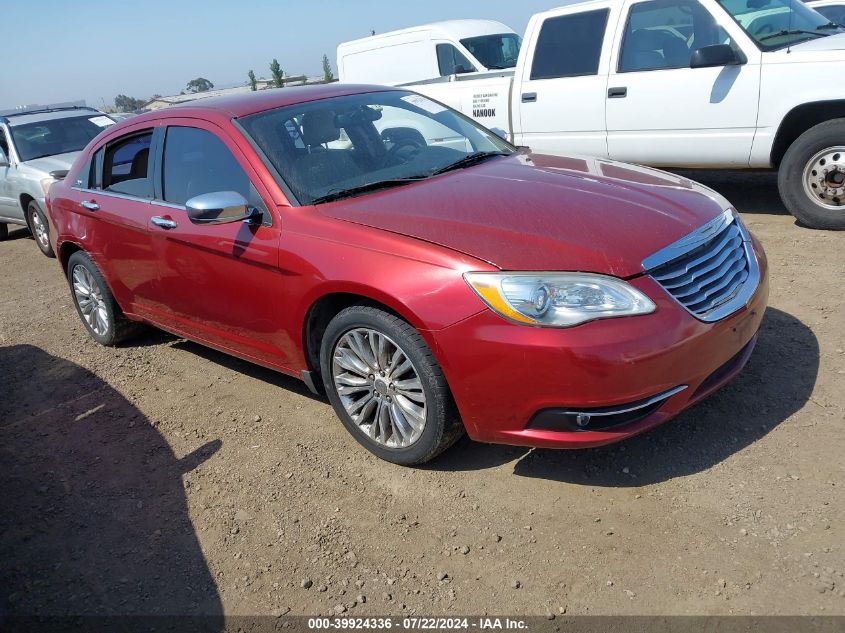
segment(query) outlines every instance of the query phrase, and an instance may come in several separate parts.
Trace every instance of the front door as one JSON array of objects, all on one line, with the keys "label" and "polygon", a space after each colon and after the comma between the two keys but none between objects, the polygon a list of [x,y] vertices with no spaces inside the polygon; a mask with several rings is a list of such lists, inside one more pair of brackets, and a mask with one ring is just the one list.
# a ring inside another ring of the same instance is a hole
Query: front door
[{"label": "front door", "polygon": [[[277,288],[283,280],[278,270],[279,220],[273,216],[268,194],[236,144],[222,130],[210,124],[185,119],[185,124],[167,127],[161,166],[161,181],[153,207],[155,212],[152,227],[154,242],[159,253],[160,301],[163,311],[158,320],[167,328],[265,364],[286,365],[289,347],[280,340]],[[263,223],[195,224],[188,219],[185,203],[196,195],[233,190],[241,194],[251,205],[263,211]]]},{"label": "front door", "polygon": [[691,53],[701,47],[719,44],[729,44],[739,51],[738,46],[710,12],[696,0],[648,0],[630,4],[621,38],[621,47],[614,60],[607,86],[607,120],[609,153],[613,159],[660,166],[705,166],[716,163],[741,167],[748,165],[756,125],[760,75],[760,53],[756,50],[741,51],[747,60],[744,64],[705,68],[690,68]]},{"label": "front door", "polygon": [[605,113],[606,77],[610,54],[603,45],[609,24],[614,24],[619,9],[609,3],[588,11],[582,11],[580,6],[561,10],[576,12],[553,15],[534,27],[540,34],[527,33],[526,42],[534,42],[525,54],[530,63],[522,64],[522,77],[515,77],[515,89],[512,98],[514,117],[515,144],[528,146],[535,152],[562,155],[584,154],[594,156],[607,156]]}]

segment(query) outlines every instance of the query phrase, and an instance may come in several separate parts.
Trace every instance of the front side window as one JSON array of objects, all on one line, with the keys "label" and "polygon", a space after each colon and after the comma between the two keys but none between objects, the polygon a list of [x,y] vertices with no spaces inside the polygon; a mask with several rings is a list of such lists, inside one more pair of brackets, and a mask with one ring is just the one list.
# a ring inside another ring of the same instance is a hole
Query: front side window
[{"label": "front side window", "polygon": [[440,76],[446,76],[454,74],[462,74],[476,71],[477,70],[471,62],[459,51],[452,44],[437,44],[436,49]]},{"label": "front side window", "polygon": [[531,72],[531,80],[596,75],[598,71],[599,61],[609,13],[608,9],[603,9],[549,18],[543,23],[537,42]]},{"label": "front side window", "polygon": [[152,198],[153,191],[150,148],[152,143],[152,131],[147,131],[114,141],[106,146],[103,158],[102,179],[102,189],[106,191],[146,198]]},{"label": "front side window", "polygon": [[331,98],[279,108],[238,119],[238,124],[261,150],[284,183],[302,204],[328,201],[333,196],[342,197],[361,194],[382,187],[394,186],[432,177],[446,171],[514,152],[515,148],[461,114],[418,94],[398,90]]},{"label": "front side window", "polygon": [[163,198],[165,202],[182,206],[190,199],[203,194],[227,191],[233,191],[242,195],[250,205],[262,210],[266,210],[255,188],[244,170],[223,141],[214,134],[206,130],[188,127],[172,126],[167,129],[163,157],[162,188]]},{"label": "front side window", "polygon": [[80,151],[107,126],[115,123],[109,117],[99,114],[94,116],[68,117],[10,126],[11,135],[21,161],[25,162],[39,158],[71,152]]},{"label": "front side window", "polygon": [[510,33],[508,34],[488,35],[462,39],[461,44],[480,62],[488,69],[508,69],[516,66],[521,46],[521,39],[517,34]]},{"label": "front side window", "polygon": [[814,8],[817,12],[826,18],[832,23],[840,25],[845,25],[845,4],[841,5],[834,5],[815,7]]},{"label": "front side window", "polygon": [[716,22],[712,15],[696,0],[654,0],[633,5],[629,14],[623,39],[619,65],[619,72],[630,72],[682,68],[689,68],[692,53],[697,49],[706,46],[731,43],[729,36]]},{"label": "front side window", "polygon": [[2,128],[0,128],[0,152],[2,152],[2,155],[0,155],[0,158],[10,159],[9,147],[6,139],[5,130]]},{"label": "front side window", "polygon": [[717,0],[740,27],[753,39],[758,48],[765,51],[783,48],[805,41],[843,32],[842,28],[836,25],[816,11],[795,0]]}]

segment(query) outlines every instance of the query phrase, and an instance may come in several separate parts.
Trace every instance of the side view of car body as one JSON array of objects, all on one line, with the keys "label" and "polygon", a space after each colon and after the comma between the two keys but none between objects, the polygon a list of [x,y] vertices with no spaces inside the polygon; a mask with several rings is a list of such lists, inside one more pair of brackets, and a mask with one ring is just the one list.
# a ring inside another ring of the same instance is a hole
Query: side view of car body
[{"label": "side view of car body", "polygon": [[44,214],[46,193],[50,185],[65,174],[80,151],[104,128],[115,123],[111,118],[92,108],[71,106],[7,112],[0,116],[0,241],[8,235],[8,224],[28,226],[38,246],[45,255],[52,256],[47,220]]},{"label": "side view of car body", "polygon": [[459,113],[419,95],[402,90],[368,86],[332,85],[217,98],[138,116],[106,130],[87,147],[63,181],[51,186],[48,199],[52,241],[82,321],[94,340],[113,345],[141,321],[304,380],[314,391],[325,391],[339,417],[356,440],[383,459],[403,464],[423,463],[449,446],[464,431],[479,441],[563,448],[587,447],[617,441],[660,424],[719,388],[742,368],[751,353],[767,301],[767,267],[763,249],[724,198],[694,182],[654,170],[595,159],[548,157],[517,149]]}]

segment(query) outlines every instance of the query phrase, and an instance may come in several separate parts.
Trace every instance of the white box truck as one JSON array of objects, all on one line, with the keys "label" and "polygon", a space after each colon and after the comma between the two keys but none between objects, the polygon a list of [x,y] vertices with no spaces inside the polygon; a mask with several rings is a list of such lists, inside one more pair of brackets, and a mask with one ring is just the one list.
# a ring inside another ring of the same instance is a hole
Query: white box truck
[{"label": "white box truck", "polygon": [[[805,226],[845,230],[845,82],[836,79],[845,76],[845,30],[797,0],[577,0],[531,17],[514,70],[455,74],[412,80],[403,85],[461,111],[494,130],[501,130],[516,144],[530,146],[535,152],[559,155],[589,155],[660,167],[739,169],[777,169],[780,196],[786,206]],[[383,83],[379,69],[391,55],[389,46],[368,61],[373,73],[340,74],[341,81]]]}]

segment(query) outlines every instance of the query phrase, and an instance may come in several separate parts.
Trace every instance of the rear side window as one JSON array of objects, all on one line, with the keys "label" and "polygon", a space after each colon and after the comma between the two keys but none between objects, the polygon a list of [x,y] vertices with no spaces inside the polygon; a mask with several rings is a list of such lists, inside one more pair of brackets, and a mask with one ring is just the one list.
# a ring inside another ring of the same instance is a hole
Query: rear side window
[{"label": "rear side window", "polygon": [[592,11],[550,18],[543,23],[535,50],[531,73],[531,80],[593,75],[597,74],[600,56],[609,14],[609,9]]},{"label": "rear side window", "polygon": [[436,49],[440,76],[445,76],[473,72],[477,70],[471,62],[454,46],[450,44],[437,44]]},{"label": "rear side window", "polygon": [[168,128],[165,141],[163,164],[163,197],[166,202],[183,206],[189,199],[202,194],[226,191],[239,192],[252,206],[267,211],[249,178],[223,141],[210,132],[196,128],[174,126]]},{"label": "rear side window", "polygon": [[102,183],[102,189],[106,191],[146,198],[153,198],[152,170],[150,166],[151,157],[150,148],[152,141],[152,130],[120,139],[110,144],[106,147],[103,160]]}]

